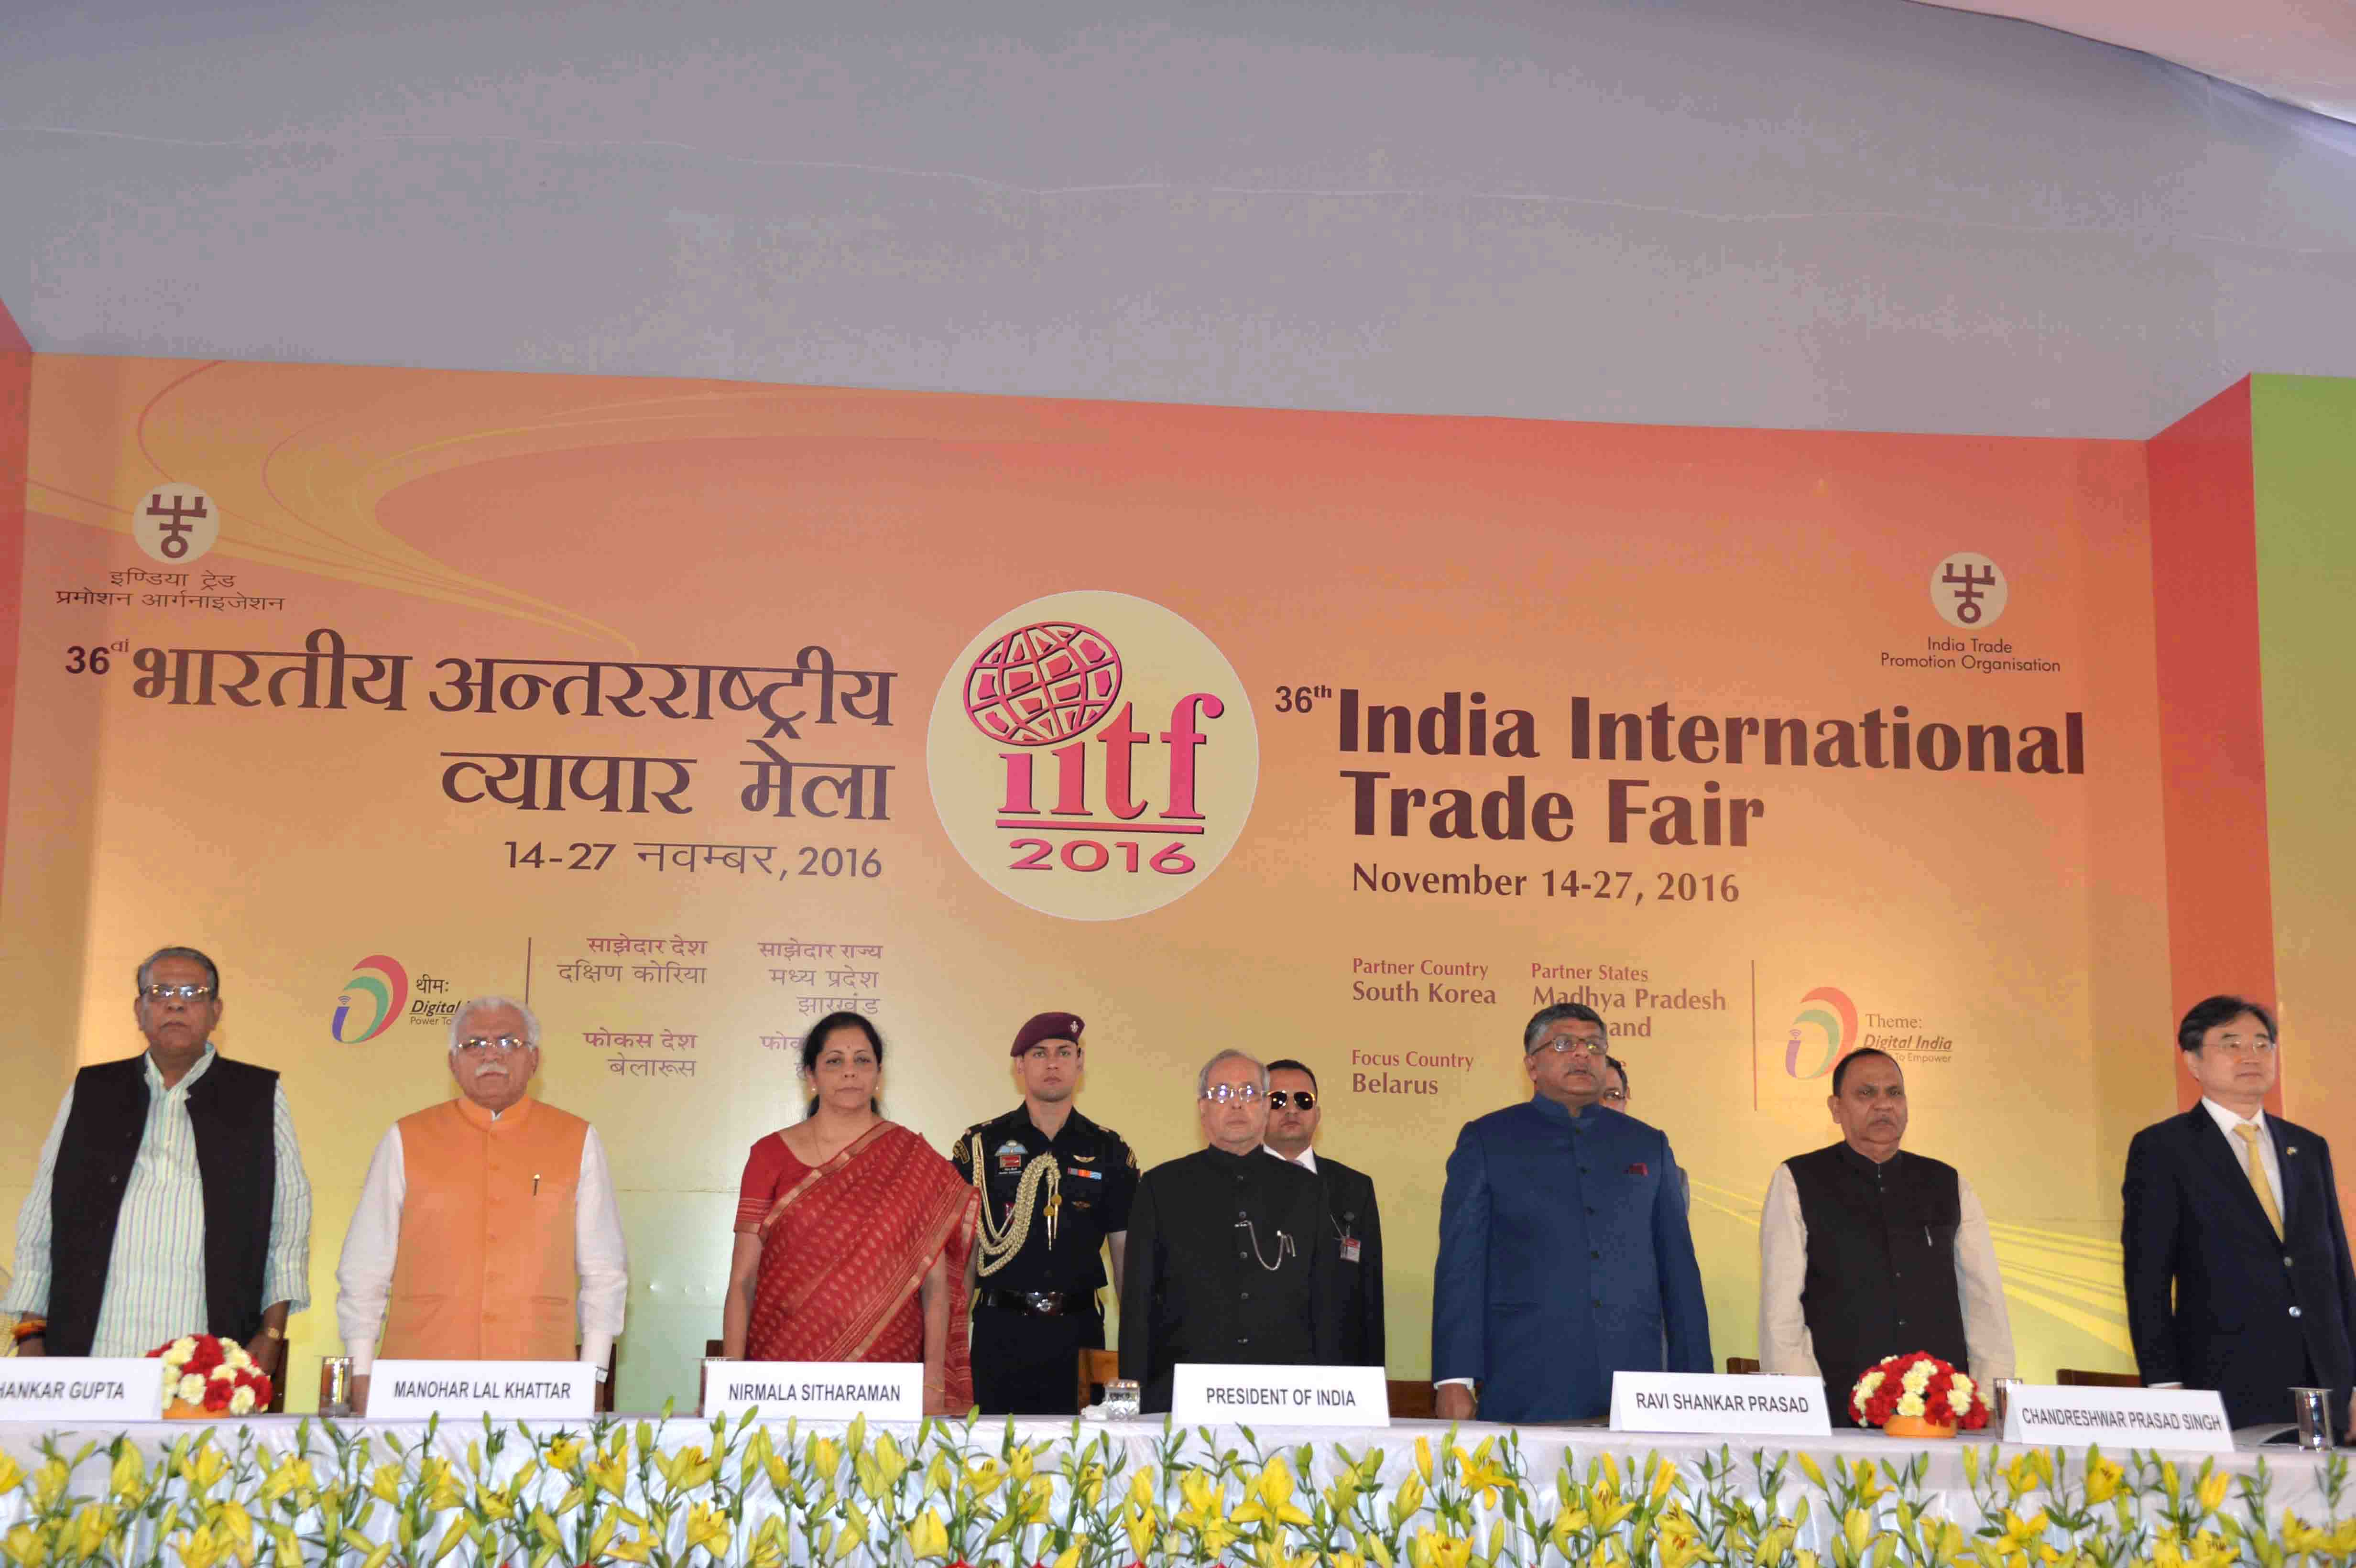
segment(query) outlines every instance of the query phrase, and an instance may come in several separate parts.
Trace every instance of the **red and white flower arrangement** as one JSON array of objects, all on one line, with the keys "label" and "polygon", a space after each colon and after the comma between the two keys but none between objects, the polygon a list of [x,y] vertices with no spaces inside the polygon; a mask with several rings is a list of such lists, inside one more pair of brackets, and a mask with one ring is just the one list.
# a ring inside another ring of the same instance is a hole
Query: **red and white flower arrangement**
[{"label": "red and white flower arrangement", "polygon": [[1862,1425],[1889,1428],[1894,1418],[1903,1418],[1901,1425],[1979,1431],[1987,1426],[1991,1412],[1972,1378],[1934,1356],[1921,1351],[1886,1358],[1859,1376],[1849,1400],[1850,1413]]},{"label": "red and white flower arrangement", "polygon": [[161,1358],[166,1368],[165,1392],[168,1407],[179,1407],[188,1413],[243,1415],[268,1409],[274,1386],[241,1344],[208,1334],[183,1336],[148,1353],[150,1358]]}]

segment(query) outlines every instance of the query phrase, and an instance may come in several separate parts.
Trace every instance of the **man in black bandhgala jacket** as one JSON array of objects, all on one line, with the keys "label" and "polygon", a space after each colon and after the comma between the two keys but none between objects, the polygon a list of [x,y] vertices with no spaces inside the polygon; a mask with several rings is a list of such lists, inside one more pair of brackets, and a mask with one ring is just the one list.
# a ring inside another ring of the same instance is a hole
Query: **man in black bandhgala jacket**
[{"label": "man in black bandhgala jacket", "polygon": [[1177,1363],[1315,1364],[1339,1360],[1333,1251],[1317,1244],[1327,1224],[1325,1189],[1310,1172],[1261,1152],[1269,1113],[1267,1069],[1248,1054],[1228,1050],[1213,1058],[1198,1077],[1198,1111],[1210,1147],[1156,1167],[1141,1178],[1130,1215],[1119,1340],[1121,1376],[1141,1383],[1143,1410],[1167,1411]]}]

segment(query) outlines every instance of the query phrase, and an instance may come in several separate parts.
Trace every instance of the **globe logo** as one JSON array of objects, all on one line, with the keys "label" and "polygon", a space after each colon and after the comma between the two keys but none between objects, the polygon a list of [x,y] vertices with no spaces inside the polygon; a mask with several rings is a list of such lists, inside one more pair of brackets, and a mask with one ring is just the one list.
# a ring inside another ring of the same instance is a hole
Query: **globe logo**
[{"label": "globe logo", "polygon": [[992,642],[970,666],[965,685],[964,704],[969,719],[991,740],[1027,747],[1046,746],[1086,731],[1110,712],[1122,685],[1122,660],[1108,639],[1087,626],[1066,622],[1044,622],[1021,627]]}]

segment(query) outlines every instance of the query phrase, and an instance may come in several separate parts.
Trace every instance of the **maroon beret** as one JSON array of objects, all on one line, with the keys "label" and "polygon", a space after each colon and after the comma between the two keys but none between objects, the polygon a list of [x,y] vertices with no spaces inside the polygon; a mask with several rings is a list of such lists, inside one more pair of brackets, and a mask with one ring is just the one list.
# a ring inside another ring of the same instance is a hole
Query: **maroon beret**
[{"label": "maroon beret", "polygon": [[1020,1057],[1035,1045],[1046,1040],[1069,1040],[1077,1045],[1085,1026],[1084,1020],[1077,1016],[1063,1012],[1044,1012],[1032,1017],[1022,1028],[1015,1038],[1010,1056]]}]

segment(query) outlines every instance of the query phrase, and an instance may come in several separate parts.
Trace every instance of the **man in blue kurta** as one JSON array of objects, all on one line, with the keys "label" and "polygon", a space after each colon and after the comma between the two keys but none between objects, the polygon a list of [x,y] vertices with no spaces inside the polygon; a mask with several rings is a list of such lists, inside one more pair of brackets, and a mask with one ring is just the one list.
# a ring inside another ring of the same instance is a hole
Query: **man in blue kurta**
[{"label": "man in blue kurta", "polygon": [[1466,1124],[1448,1163],[1435,1278],[1432,1367],[1440,1417],[1505,1422],[1581,1420],[1607,1415],[1616,1370],[1708,1371],[1712,1362],[1705,1300],[1673,1156],[1662,1131],[1605,1105],[1607,1029],[1593,1009],[1566,1002],[1540,1009],[1524,1029],[1525,1065],[1535,1092],[1531,1100]]}]

